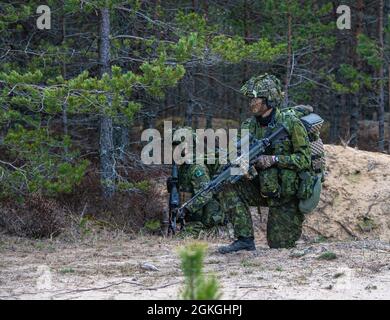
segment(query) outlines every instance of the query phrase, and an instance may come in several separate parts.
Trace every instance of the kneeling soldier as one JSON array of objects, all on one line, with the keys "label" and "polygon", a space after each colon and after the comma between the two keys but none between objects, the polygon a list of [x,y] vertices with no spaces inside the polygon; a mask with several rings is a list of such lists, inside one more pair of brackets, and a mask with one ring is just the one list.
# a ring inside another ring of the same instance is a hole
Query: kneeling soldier
[{"label": "kneeling soldier", "polygon": [[255,166],[259,174],[253,180],[243,179],[238,183],[227,188],[220,196],[226,214],[231,214],[236,240],[232,244],[219,248],[219,253],[227,253],[242,250],[255,250],[253,226],[249,206],[258,205],[269,206],[269,211],[267,229],[267,240],[270,248],[292,248],[300,237],[304,215],[299,209],[299,200],[297,196],[299,181],[298,173],[307,170],[311,170],[311,151],[307,132],[300,120],[294,114],[280,110],[283,97],[280,82],[277,78],[271,75],[266,74],[250,79],[241,89],[244,94],[251,98],[250,105],[250,110],[253,116],[244,122],[240,128],[248,130],[256,139],[262,139],[283,125],[288,130],[288,137],[272,145],[265,154],[259,157]]}]

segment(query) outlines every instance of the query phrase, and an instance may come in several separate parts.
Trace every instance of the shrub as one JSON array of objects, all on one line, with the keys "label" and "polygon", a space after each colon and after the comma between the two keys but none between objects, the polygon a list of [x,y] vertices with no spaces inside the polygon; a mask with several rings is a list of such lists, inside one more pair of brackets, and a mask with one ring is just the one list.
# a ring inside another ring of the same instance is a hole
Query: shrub
[{"label": "shrub", "polygon": [[181,294],[183,299],[198,300],[214,300],[220,297],[218,282],[214,276],[206,278],[203,273],[203,265],[205,253],[207,245],[203,243],[195,242],[186,246],[180,250],[181,268],[185,277],[185,285]]},{"label": "shrub", "polygon": [[337,256],[334,252],[329,251],[322,253],[318,258],[318,259],[323,260],[333,260],[337,259]]},{"label": "shrub", "polygon": [[43,238],[55,236],[59,234],[65,224],[65,214],[63,208],[54,200],[47,199],[37,194],[33,194],[26,196],[18,202],[13,199],[1,202],[0,207],[0,227],[4,229],[8,233],[19,236],[37,238]]}]

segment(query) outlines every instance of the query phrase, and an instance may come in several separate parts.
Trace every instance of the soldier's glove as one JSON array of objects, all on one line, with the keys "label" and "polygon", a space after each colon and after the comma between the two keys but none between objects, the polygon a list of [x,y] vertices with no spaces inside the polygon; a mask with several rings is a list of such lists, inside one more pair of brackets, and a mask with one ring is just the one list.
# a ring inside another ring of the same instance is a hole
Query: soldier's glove
[{"label": "soldier's glove", "polygon": [[272,155],[262,155],[258,157],[256,161],[256,167],[257,167],[264,170],[270,167],[276,163],[277,163],[277,157]]},{"label": "soldier's glove", "polygon": [[244,176],[247,180],[251,180],[255,178],[258,174],[254,166],[251,166],[248,171],[244,174]]}]

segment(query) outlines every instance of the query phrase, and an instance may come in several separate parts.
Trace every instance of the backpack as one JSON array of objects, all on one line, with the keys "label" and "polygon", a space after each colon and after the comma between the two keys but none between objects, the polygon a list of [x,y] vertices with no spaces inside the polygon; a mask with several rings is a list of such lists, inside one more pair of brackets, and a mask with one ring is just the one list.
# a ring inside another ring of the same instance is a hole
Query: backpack
[{"label": "backpack", "polygon": [[325,121],[317,114],[313,112],[313,107],[306,105],[298,105],[288,109],[294,112],[295,114],[300,120],[304,126],[308,134],[310,144],[312,165],[312,169],[314,173],[321,175],[321,180],[324,181],[325,175],[325,171],[326,161],[324,145],[322,140],[320,137],[320,131]]},{"label": "backpack", "polygon": [[303,105],[297,105],[297,106],[287,109],[286,112],[293,112],[300,120],[304,126],[308,134],[310,144],[311,156],[311,171],[299,172],[300,179],[300,183],[297,195],[300,200],[299,207],[301,212],[306,213],[312,212],[318,205],[322,188],[322,182],[324,182],[325,176],[325,168],[326,162],[324,145],[320,136],[320,131],[323,125],[324,121],[321,117],[313,112],[313,108],[311,106]]}]

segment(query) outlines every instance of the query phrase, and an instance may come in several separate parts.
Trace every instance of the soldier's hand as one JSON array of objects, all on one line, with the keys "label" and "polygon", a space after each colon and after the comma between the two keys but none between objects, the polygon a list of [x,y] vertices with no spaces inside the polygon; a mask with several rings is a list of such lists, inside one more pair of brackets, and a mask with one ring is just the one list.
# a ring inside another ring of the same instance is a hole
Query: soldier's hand
[{"label": "soldier's hand", "polygon": [[244,178],[248,180],[252,180],[253,178],[249,172],[245,172],[243,176],[244,176]]},{"label": "soldier's hand", "polygon": [[266,169],[277,163],[277,157],[272,155],[262,155],[258,157],[256,161],[256,166],[260,168],[261,169]]}]

